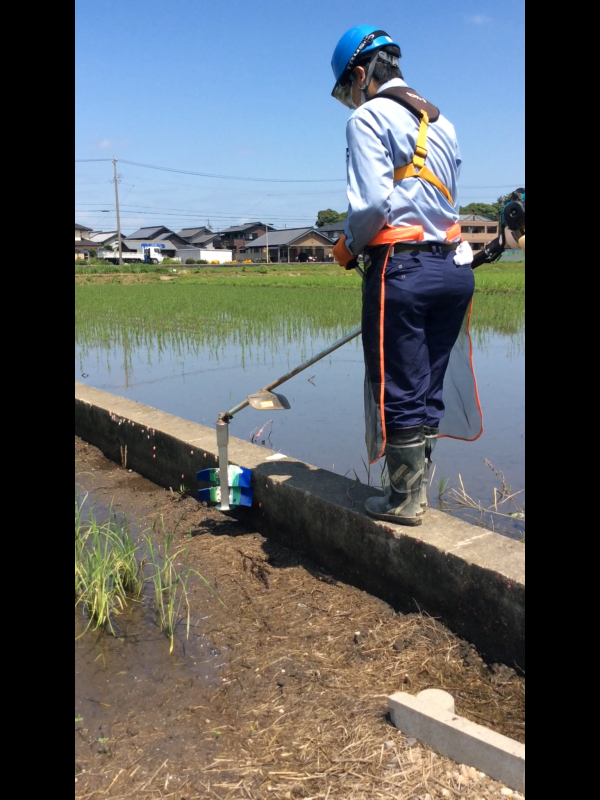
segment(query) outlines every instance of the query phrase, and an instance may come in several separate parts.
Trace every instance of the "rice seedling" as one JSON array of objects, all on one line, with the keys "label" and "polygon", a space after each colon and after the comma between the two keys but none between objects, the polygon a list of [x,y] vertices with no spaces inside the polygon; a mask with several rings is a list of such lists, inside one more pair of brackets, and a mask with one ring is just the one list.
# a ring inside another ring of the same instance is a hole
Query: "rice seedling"
[{"label": "rice seedling", "polygon": [[112,520],[113,554],[115,576],[125,594],[132,597],[137,597],[141,595],[144,584],[141,564],[138,558],[139,548],[133,540],[130,533],[129,526],[126,520],[119,522],[115,515]]},{"label": "rice seedling", "polygon": [[95,630],[104,626],[113,634],[112,616],[119,614],[126,604],[126,597],[120,582],[116,577],[113,553],[113,536],[109,522],[100,526],[92,512],[82,535],[82,540],[76,565],[76,590],[78,594],[77,601],[85,606],[89,619],[88,627],[93,626]]},{"label": "rice seedling", "polygon": [[107,521],[103,524],[98,523],[93,508],[85,518],[83,509],[86,498],[79,500],[76,496],[75,511],[75,603],[85,608],[89,620],[86,630],[92,627],[96,629],[104,627],[114,634],[112,618],[122,612],[131,597],[137,597],[141,594],[143,583],[140,565],[137,559],[138,548],[131,538],[127,521],[118,519],[112,510]]},{"label": "rice seedling", "polygon": [[177,563],[178,559],[184,560],[187,555],[187,548],[172,550],[173,539],[172,535],[168,535],[164,542],[162,552],[155,546],[150,535],[145,538],[148,557],[148,565],[150,569],[150,578],[154,591],[154,601],[159,627],[169,637],[170,643],[169,653],[173,653],[175,633],[180,622],[185,619],[186,627],[186,636],[189,637],[190,619],[190,608],[187,589],[190,574],[195,571],[188,568],[181,570]]}]

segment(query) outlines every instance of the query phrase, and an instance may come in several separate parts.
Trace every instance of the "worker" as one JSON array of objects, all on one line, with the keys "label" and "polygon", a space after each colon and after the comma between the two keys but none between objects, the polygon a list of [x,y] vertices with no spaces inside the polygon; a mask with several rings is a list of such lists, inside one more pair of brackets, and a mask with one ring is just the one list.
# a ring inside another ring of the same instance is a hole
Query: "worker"
[{"label": "worker", "polygon": [[369,457],[372,464],[385,454],[390,482],[385,496],[367,499],[366,510],[372,517],[405,525],[420,525],[427,506],[427,480],[431,467],[431,458],[445,414],[444,380],[455,344],[458,381],[452,388],[452,408],[447,435],[473,440],[481,434],[481,415],[470,357],[471,351],[466,327],[474,288],[471,246],[461,241],[457,189],[461,162],[455,129],[439,110],[406,84],[399,66],[400,47],[387,33],[373,26],[363,25],[348,30],[336,45],[332,60],[335,83],[332,95],[353,111],[346,126],[348,214],[343,235],[333,249],[337,263],[351,270],[363,253],[365,265],[362,314],[362,335],[366,369],[365,412]]}]

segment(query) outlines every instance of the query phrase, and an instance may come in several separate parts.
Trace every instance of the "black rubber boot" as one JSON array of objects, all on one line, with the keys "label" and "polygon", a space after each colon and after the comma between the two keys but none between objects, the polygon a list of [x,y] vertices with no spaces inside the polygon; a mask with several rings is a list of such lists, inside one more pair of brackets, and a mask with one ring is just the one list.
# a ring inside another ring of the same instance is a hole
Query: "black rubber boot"
[{"label": "black rubber boot", "polygon": [[390,435],[385,451],[390,481],[390,487],[385,497],[372,497],[365,502],[365,509],[370,516],[397,524],[413,526],[420,525],[424,514],[420,501],[420,495],[425,465],[425,438],[422,426],[396,431]]},{"label": "black rubber boot", "polygon": [[437,443],[438,435],[438,429],[424,425],[425,445],[425,463],[423,480],[421,485],[420,498],[420,504],[424,510],[428,507],[427,489],[429,476],[431,469],[432,463],[431,455]]}]

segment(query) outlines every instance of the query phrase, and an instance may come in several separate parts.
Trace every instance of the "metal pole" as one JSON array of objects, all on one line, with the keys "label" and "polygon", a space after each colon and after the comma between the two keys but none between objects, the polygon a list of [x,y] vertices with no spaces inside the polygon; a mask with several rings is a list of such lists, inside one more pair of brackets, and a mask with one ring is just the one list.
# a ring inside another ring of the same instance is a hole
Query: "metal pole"
[{"label": "metal pole", "polygon": [[229,499],[228,468],[228,448],[229,434],[228,423],[220,419],[216,424],[218,453],[219,461],[219,476],[221,495],[221,501],[217,508],[223,511],[230,510]]},{"label": "metal pole", "polygon": [[[264,387],[259,391],[269,391],[277,387],[306,369],[310,366],[341,347],[361,334],[362,327],[359,327],[354,330],[322,352],[297,367],[285,375],[281,377]],[[249,405],[249,401],[247,399],[225,413],[219,415],[219,419],[223,421],[228,421],[238,412]]]},{"label": "metal pole", "polygon": [[269,254],[268,235],[268,223],[266,226],[266,262],[268,265],[269,261]]},{"label": "metal pole", "polygon": [[117,159],[112,159],[114,175],[115,195],[116,218],[118,242],[119,265],[123,265],[122,250],[122,240],[120,220],[120,215],[118,193],[118,184],[117,163]]}]

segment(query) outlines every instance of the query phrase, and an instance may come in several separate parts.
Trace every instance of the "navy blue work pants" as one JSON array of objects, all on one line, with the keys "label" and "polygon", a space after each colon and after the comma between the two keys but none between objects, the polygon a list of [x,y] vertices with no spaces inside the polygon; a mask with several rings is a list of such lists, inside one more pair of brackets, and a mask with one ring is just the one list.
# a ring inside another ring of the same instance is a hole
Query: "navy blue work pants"
[{"label": "navy blue work pants", "polygon": [[[454,251],[444,252],[412,251],[393,255],[393,248],[387,261],[388,246],[372,247],[367,252],[367,271],[363,290],[362,335],[365,361],[375,400],[379,404],[383,371],[384,386],[383,405],[386,432],[422,425],[438,427],[444,414],[443,383],[451,351],[457,339],[474,291],[474,275],[470,266],[455,266]],[[380,315],[383,301],[383,321]]]}]

